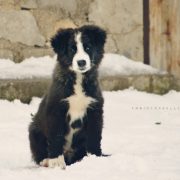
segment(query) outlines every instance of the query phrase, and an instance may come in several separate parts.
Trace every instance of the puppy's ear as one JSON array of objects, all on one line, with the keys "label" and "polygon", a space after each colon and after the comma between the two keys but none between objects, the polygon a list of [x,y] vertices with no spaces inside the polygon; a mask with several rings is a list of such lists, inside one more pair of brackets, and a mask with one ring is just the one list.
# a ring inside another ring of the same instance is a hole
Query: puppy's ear
[{"label": "puppy's ear", "polygon": [[95,45],[103,47],[106,41],[106,34],[105,30],[104,30],[97,26],[93,25],[85,25],[87,26],[82,26],[84,27],[80,28],[82,32],[83,33],[89,37],[89,39],[95,43]]},{"label": "puppy's ear", "polygon": [[51,45],[56,53],[62,55],[66,52],[68,44],[68,42],[70,38],[73,33],[74,30],[70,28],[66,29],[62,29],[57,32],[51,39]]}]

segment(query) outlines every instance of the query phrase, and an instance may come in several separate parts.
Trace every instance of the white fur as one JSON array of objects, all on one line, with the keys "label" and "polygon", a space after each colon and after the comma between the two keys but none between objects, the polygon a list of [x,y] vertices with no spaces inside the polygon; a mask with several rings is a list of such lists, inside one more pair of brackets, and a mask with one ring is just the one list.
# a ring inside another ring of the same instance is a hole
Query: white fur
[{"label": "white fur", "polygon": [[61,155],[56,158],[49,159],[45,159],[42,161],[40,163],[41,166],[53,168],[56,167],[60,167],[61,169],[65,169],[66,168],[65,159],[64,161],[64,157],[65,156]]},{"label": "white fur", "polygon": [[[72,63],[72,69],[77,72],[81,72],[82,73],[88,71],[90,68],[91,64],[89,56],[84,50],[84,49],[81,39],[81,33],[77,33],[79,34],[76,34],[75,41],[76,41],[77,51],[75,55],[74,56]],[[86,62],[86,66],[84,70],[80,70],[78,65],[78,61],[80,60],[85,60]]]},{"label": "white fur", "polygon": [[81,119],[85,116],[87,109],[91,103],[96,101],[96,100],[90,97],[86,96],[84,92],[83,93],[82,84],[83,77],[81,73],[77,73],[76,78],[76,82],[74,86],[74,91],[75,93],[71,96],[65,99],[69,102],[69,108],[68,115],[70,115],[70,120],[69,125],[70,130],[66,137],[65,136],[66,142],[66,143],[64,147],[64,151],[72,151],[71,146],[72,142],[73,134],[77,132],[80,129],[75,129],[71,128],[71,124],[76,120]]},{"label": "white fur", "polygon": [[91,103],[95,101],[96,100],[92,98],[85,95],[82,88],[82,82],[83,78],[82,74],[78,73],[76,75],[76,82],[74,86],[74,94],[66,99],[69,103],[69,109],[68,113],[71,117],[71,121],[77,120],[78,119],[82,119],[86,112],[87,108]]},{"label": "white fur", "polygon": [[48,160],[50,159],[47,158],[43,160],[39,163],[41,165],[39,166],[48,167]]},{"label": "white fur", "polygon": [[78,131],[80,129],[74,129],[70,127],[69,133],[66,135],[65,140],[66,138],[66,143],[63,148],[64,149],[64,153],[71,152],[72,155],[73,153],[73,149],[71,147],[73,137],[74,133]]}]

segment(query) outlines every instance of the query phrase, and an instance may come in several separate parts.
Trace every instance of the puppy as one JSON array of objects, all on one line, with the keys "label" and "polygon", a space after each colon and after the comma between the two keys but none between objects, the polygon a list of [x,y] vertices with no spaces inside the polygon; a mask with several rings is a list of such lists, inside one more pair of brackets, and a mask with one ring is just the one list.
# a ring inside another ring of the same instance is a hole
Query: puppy
[{"label": "puppy", "polygon": [[104,46],[106,39],[106,32],[100,28],[96,26],[89,25],[74,29],[65,29],[59,30],[55,36],[51,40],[51,44],[57,56],[57,64],[54,71],[51,85],[47,93],[40,104],[38,111],[34,117],[29,127],[29,133],[30,147],[33,159],[38,165],[49,167],[54,167],[58,166],[63,169],[68,165],[72,164],[80,160],[89,153],[98,156],[102,156],[101,143],[103,123],[103,99],[98,80],[98,68],[103,56],[104,50]]}]

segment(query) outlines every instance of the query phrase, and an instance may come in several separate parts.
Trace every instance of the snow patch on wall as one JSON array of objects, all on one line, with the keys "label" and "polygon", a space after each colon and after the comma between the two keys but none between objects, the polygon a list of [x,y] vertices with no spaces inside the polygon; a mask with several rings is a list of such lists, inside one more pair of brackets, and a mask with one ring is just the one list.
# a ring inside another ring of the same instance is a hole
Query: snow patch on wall
[{"label": "snow patch on wall", "polygon": [[[32,57],[24,60],[23,62],[19,63],[15,63],[12,61],[8,59],[0,59],[0,79],[16,79],[37,78],[50,78],[52,74],[54,67],[56,63],[56,56],[53,57],[47,56],[44,57],[36,58]],[[150,74],[160,74],[165,73],[158,70],[150,66],[144,64],[140,62],[136,62],[125,57],[117,54],[112,54],[108,53],[110,54],[105,54],[103,59],[99,70],[100,72],[100,76],[112,76],[129,75]]]}]

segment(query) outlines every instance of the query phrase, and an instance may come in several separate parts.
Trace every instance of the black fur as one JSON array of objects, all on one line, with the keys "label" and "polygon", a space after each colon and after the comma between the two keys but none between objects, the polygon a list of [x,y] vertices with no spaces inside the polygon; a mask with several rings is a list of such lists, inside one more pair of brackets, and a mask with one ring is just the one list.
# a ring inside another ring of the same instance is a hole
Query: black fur
[{"label": "black fur", "polygon": [[[29,127],[29,132],[30,146],[33,159],[37,164],[45,158],[54,158],[64,154],[66,164],[68,165],[80,160],[88,153],[94,154],[98,156],[102,156],[101,148],[101,144],[103,121],[103,99],[98,80],[98,72],[97,70],[103,56],[104,50],[104,44],[106,39],[106,35],[105,31],[95,26],[84,26],[77,29],[67,29],[61,30],[52,38],[51,43],[54,50],[57,54],[57,58],[58,62],[53,75],[52,83],[47,94],[44,97],[39,107],[39,109]],[[96,99],[96,102],[92,103],[88,109],[86,114],[83,118],[82,124],[78,119],[72,125],[73,129],[78,127],[82,128],[73,137],[72,148],[77,150],[71,159],[68,158],[68,152],[63,152],[63,146],[65,143],[65,136],[69,131],[69,126],[70,116],[67,116],[69,105],[64,99],[74,94],[73,86],[74,86],[76,79],[76,73],[68,68],[72,63],[73,57],[77,50],[74,38],[77,32],[82,32],[82,39],[84,50],[88,53],[91,60],[91,69],[83,74],[84,78],[82,84],[83,92],[88,96]]]},{"label": "black fur", "polygon": [[77,120],[75,121],[71,124],[72,129],[73,128],[74,129],[78,128],[82,128],[82,121],[81,120]]}]

